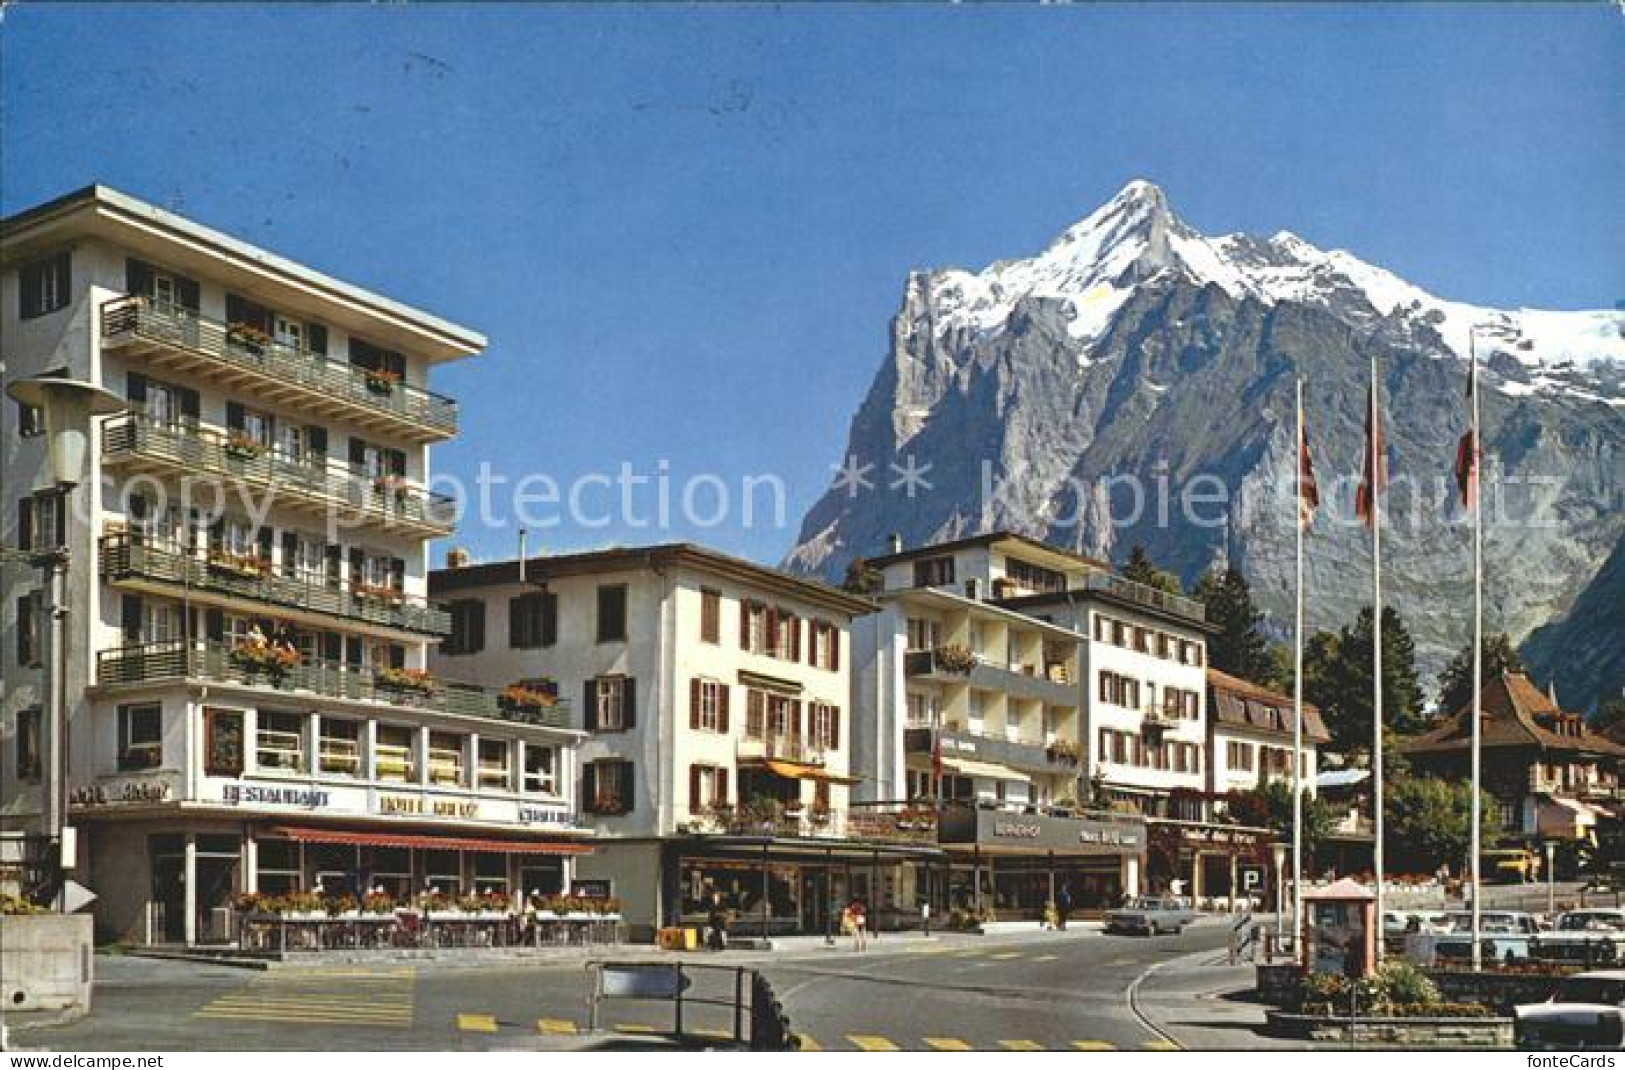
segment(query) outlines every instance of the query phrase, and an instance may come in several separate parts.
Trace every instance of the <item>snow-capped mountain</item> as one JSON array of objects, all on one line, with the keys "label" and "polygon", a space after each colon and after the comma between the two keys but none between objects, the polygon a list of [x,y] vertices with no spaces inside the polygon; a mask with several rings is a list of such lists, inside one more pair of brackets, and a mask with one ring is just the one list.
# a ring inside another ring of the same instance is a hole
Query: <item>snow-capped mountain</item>
[{"label": "snow-capped mountain", "polygon": [[[1467,545],[1459,511],[1450,508],[1448,479],[1455,438],[1462,432],[1466,357],[1475,345],[1483,367],[1486,441],[1505,469],[1500,504],[1510,514],[1492,520],[1487,537],[1496,622],[1519,637],[1565,608],[1598,569],[1625,526],[1625,313],[1493,309],[1442,299],[1342,250],[1324,251],[1291,234],[1204,236],[1176,217],[1159,187],[1138,180],[1031,258],[997,262],[978,272],[954,268],[910,274],[891,331],[891,351],[852,424],[847,457],[874,466],[867,481],[840,480],[807,514],[789,566],[837,577],[852,558],[878,552],[893,531],[912,543],[1004,526],[1101,554],[1142,542],[1189,581],[1220,557],[1245,567],[1278,621],[1290,606],[1292,387],[1295,370],[1306,377],[1311,443],[1331,507],[1310,538],[1313,623],[1331,627],[1368,601],[1370,574],[1363,533],[1348,519],[1360,454],[1369,356],[1376,353],[1386,393],[1394,477],[1385,582],[1412,621],[1430,666],[1459,643]],[[1177,496],[1204,476],[1222,481],[1226,499],[1214,517],[1184,515]],[[1166,524],[1154,508],[1131,516],[1127,479],[1138,479],[1148,508],[1159,484],[1175,495]]]}]

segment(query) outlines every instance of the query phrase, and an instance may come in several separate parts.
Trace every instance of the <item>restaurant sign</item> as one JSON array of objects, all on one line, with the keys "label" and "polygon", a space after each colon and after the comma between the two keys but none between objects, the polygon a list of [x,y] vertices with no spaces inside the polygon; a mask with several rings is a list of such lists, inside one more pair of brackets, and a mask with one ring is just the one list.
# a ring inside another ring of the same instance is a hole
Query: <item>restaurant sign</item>
[{"label": "restaurant sign", "polygon": [[131,779],[87,784],[74,788],[69,794],[69,802],[71,806],[88,808],[101,806],[163,802],[168,801],[172,796],[172,786],[167,779]]},{"label": "restaurant sign", "polygon": [[1142,850],[1145,842],[1143,824],[1134,820],[1115,821],[1044,814],[1023,814],[951,805],[941,816],[941,843],[975,843],[991,847],[1020,847],[1076,853],[1120,853]]}]

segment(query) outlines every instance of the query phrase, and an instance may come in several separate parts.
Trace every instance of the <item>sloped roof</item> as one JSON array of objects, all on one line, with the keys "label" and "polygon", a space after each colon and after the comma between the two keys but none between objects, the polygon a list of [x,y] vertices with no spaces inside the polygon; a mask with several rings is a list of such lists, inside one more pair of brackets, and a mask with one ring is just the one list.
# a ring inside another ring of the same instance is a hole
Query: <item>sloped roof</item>
[{"label": "sloped roof", "polygon": [[[1209,667],[1206,673],[1207,684],[1212,695],[1211,713],[1217,723],[1291,737],[1294,729],[1294,702],[1291,697]],[[1304,706],[1304,739],[1319,744],[1328,743],[1330,736],[1317,707],[1305,701]]]},{"label": "sloped roof", "polygon": [[[1625,758],[1625,746],[1588,729],[1580,715],[1564,712],[1523,673],[1505,673],[1485,685],[1481,697],[1483,719],[1479,730],[1482,748],[1531,748]],[[1471,748],[1470,703],[1427,733],[1400,745],[1401,752],[1409,754],[1446,753]],[[1574,726],[1560,731],[1559,724]]]}]

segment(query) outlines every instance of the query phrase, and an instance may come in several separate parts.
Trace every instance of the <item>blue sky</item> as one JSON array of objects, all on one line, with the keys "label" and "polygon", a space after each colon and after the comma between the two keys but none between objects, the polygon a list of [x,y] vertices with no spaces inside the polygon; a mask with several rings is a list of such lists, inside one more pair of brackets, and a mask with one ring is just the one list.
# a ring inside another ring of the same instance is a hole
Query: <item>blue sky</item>
[{"label": "blue sky", "polygon": [[[1607,307],[1625,298],[1625,16],[1609,5],[904,7],[78,6],[9,7],[0,30],[0,208],[8,213],[92,181],[104,182],[486,332],[492,344],[483,358],[437,372],[433,386],[463,402],[464,434],[436,452],[436,467],[468,478],[484,458],[511,474],[543,472],[565,485],[585,473],[668,468],[677,486],[694,475],[779,474],[789,488],[787,526],[556,528],[531,535],[549,549],[691,537],[763,560],[778,560],[842,451],[848,421],[885,354],[888,325],[908,270],[1028,255],[1137,176],[1162,184],[1177,213],[1205,232],[1293,230],[1322,247],[1345,247],[1445,297],[1506,306]],[[512,551],[513,528],[461,533],[479,556]]]}]

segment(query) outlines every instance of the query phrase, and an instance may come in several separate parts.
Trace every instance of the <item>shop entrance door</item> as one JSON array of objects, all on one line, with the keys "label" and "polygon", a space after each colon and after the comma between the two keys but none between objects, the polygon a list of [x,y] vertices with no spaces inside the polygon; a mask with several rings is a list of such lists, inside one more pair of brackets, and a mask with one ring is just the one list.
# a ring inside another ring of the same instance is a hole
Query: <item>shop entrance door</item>
[{"label": "shop entrance door", "polygon": [[157,916],[152,919],[153,924],[152,935],[155,941],[166,943],[185,943],[185,860],[182,854],[153,854],[150,858],[152,881],[151,902]]},{"label": "shop entrance door", "polygon": [[811,934],[826,933],[830,915],[830,873],[826,867],[803,866],[802,870],[801,909],[801,927],[803,932]]}]

